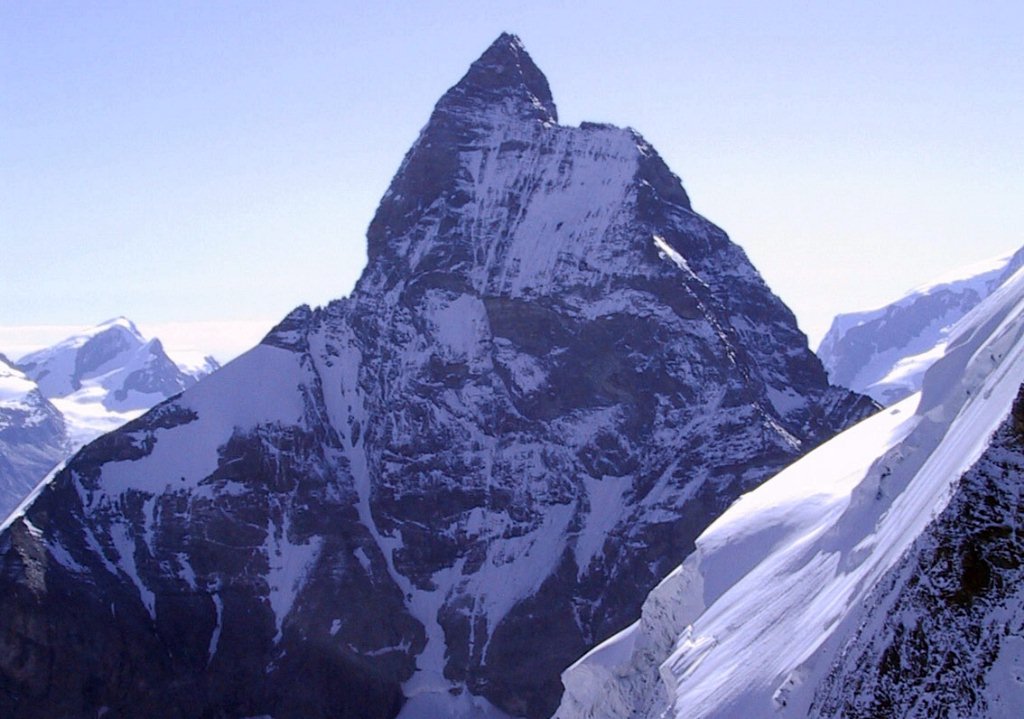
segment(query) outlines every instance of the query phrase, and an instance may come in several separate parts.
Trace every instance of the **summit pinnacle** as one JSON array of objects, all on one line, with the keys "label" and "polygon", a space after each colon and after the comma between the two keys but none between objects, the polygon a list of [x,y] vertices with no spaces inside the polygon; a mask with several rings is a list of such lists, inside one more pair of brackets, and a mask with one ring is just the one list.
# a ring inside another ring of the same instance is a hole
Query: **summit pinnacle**
[{"label": "summit pinnacle", "polygon": [[524,117],[533,117],[541,121],[557,123],[557,113],[546,77],[535,64],[518,37],[503,32],[471,66],[462,79],[442,97],[438,104],[438,110],[463,106],[473,103],[482,104],[487,103],[509,107]]}]

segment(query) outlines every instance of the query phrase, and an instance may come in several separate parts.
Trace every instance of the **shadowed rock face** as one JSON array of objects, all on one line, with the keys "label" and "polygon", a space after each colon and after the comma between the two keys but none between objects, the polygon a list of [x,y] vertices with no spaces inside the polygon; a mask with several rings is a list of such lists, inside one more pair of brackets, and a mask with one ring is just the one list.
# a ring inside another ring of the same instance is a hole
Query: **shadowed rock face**
[{"label": "shadowed rock face", "polygon": [[831,387],[792,317],[725,233],[692,211],[683,186],[636,132],[600,125],[558,127],[548,84],[515,37],[502,35],[441,100],[380,205],[368,234],[370,262],[351,297],[318,310],[296,309],[253,351],[135,422],[89,446],[0,537],[0,610],[11,619],[0,642],[0,714],[23,717],[65,715],[156,716],[391,717],[407,696],[476,694],[515,716],[545,717],[558,705],[560,671],[583,651],[632,620],[652,585],[691,550],[693,538],[739,494],[875,407],[867,399]]}]

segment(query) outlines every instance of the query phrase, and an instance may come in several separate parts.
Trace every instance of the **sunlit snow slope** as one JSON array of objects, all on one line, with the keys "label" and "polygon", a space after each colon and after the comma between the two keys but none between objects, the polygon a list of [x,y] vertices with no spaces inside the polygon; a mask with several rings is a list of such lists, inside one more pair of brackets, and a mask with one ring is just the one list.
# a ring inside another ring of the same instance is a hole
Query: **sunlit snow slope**
[{"label": "sunlit snow slope", "polygon": [[[836,437],[738,501],[696,541],[696,550],[648,596],[640,621],[593,650],[562,676],[567,690],[557,717],[678,717],[749,717],[860,716],[928,716],[941,702],[912,707],[928,690],[927,678],[950,673],[941,663],[953,648],[916,658],[918,669],[902,674],[890,667],[873,678],[860,676],[857,667],[876,667],[915,654],[911,641],[896,646],[879,626],[914,628],[910,619],[893,622],[886,606],[912,602],[914,574],[896,566],[932,546],[922,536],[954,495],[963,503],[961,477],[985,454],[985,463],[998,462],[1006,438],[991,444],[993,434],[1005,421],[1024,378],[1024,272],[1016,273],[954,328],[942,358],[926,373],[921,392]],[[1021,652],[1019,639],[989,645],[987,658],[998,678],[971,683],[964,696],[981,696],[964,716],[987,716],[978,706],[990,707],[1001,716],[1021,715]],[[1019,519],[1019,477],[1006,460],[1000,490]],[[1020,589],[1010,600],[1002,633],[1020,635]],[[964,635],[990,634],[991,621],[979,619],[964,630]],[[977,570],[978,563],[964,559],[954,565]],[[901,676],[904,703],[894,703]],[[958,585],[957,575],[934,582]],[[856,631],[870,619],[876,630]],[[960,579],[977,590],[978,579]],[[987,472],[983,462],[972,472]]]}]

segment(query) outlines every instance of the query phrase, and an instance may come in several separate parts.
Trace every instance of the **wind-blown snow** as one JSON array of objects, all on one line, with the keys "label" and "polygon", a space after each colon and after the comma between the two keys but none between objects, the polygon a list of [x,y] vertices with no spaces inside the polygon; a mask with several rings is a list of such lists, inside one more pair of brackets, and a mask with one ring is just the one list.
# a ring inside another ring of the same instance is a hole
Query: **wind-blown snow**
[{"label": "wind-blown snow", "polygon": [[[831,664],[830,657],[844,628],[856,627],[862,601],[948,501],[957,480],[980,457],[1024,381],[1024,274],[1021,270],[957,325],[944,355],[925,375],[922,392],[841,434],[738,501],[697,539],[697,550],[652,594],[641,621],[587,655],[563,675],[567,691],[558,717],[622,717],[641,707],[641,716],[716,717],[805,716],[814,691]],[[658,688],[653,671],[657,667],[664,687]],[[658,636],[674,636],[669,644]],[[666,596],[673,610],[664,610]]]}]

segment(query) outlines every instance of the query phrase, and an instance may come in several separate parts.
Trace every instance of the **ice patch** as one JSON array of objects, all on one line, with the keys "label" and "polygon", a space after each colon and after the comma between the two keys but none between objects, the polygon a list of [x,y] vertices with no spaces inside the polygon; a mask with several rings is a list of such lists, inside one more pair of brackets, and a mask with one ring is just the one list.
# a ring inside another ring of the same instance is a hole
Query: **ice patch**
[{"label": "ice patch", "polygon": [[277,631],[274,640],[275,644],[281,640],[283,633],[283,622],[290,611],[295,599],[303,584],[311,567],[318,558],[323,540],[318,537],[311,537],[306,544],[293,543],[288,537],[289,525],[286,519],[283,525],[269,524],[267,532],[267,538],[264,548],[268,561],[269,569],[267,576],[269,591],[269,602],[274,612]]},{"label": "ice patch", "polygon": [[615,526],[617,521],[622,515],[622,507],[624,495],[632,486],[632,476],[616,477],[606,476],[600,479],[585,476],[583,482],[589,501],[590,509],[586,516],[583,527],[576,540],[575,553],[578,570],[577,579],[582,578],[590,564],[601,550],[609,533]]}]

